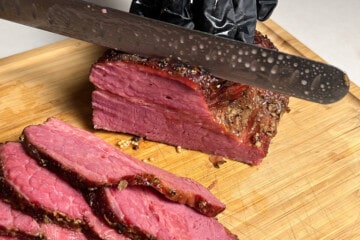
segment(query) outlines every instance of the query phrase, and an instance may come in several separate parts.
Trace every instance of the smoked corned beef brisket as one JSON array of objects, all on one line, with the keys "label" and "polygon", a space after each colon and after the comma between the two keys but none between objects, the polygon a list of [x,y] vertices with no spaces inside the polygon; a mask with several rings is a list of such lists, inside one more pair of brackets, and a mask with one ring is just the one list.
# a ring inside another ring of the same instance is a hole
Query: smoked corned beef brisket
[{"label": "smoked corned beef brisket", "polygon": [[[260,163],[267,153],[271,139],[276,135],[278,123],[282,114],[288,110],[288,97],[274,92],[216,78],[199,67],[193,67],[175,60],[144,57],[128,54],[113,50],[108,50],[91,69],[90,80],[96,87],[92,95],[93,123],[95,128],[138,135],[150,140],[161,142],[190,149],[199,150],[207,153],[241,161],[253,165]],[[258,32],[255,37],[255,44],[265,47],[274,48],[273,44]]]},{"label": "smoked corned beef brisket", "polygon": [[83,231],[86,235],[92,239],[122,239],[126,240],[126,237],[117,233],[112,229],[103,223],[93,214],[91,209],[83,197],[81,193],[76,190],[55,174],[37,164],[36,160],[27,155],[21,144],[16,142],[8,142],[0,146],[0,163],[1,169],[0,174],[1,196],[4,199],[12,206],[30,215],[40,223],[55,223],[61,226],[69,229],[63,229],[53,224],[41,224],[41,230],[48,236],[60,236],[78,237],[76,238],[48,238],[51,239],[87,239],[82,234],[69,230]]},{"label": "smoked corned beef brisket", "polygon": [[196,239],[219,240],[234,240],[239,239],[220,223],[214,216],[226,207],[206,189],[190,179],[179,177],[126,155],[89,132],[74,127],[54,118],[49,118],[45,123],[26,127],[23,131],[19,142],[8,142],[0,144],[0,237],[15,237],[15,239],[52,239],[131,240],[192,240]]},{"label": "smoked corned beef brisket", "polygon": [[50,118],[45,123],[26,127],[23,132],[23,144],[30,154],[39,161],[40,164],[61,175],[78,188],[83,189],[93,188],[102,186],[135,185],[141,185],[151,187],[159,192],[172,201],[188,205],[204,215],[210,216],[214,216],[225,209],[225,205],[218,200],[210,191],[196,182],[190,179],[177,176],[171,173],[131,157],[122,152],[89,132],[71,126],[62,121],[55,118]]}]

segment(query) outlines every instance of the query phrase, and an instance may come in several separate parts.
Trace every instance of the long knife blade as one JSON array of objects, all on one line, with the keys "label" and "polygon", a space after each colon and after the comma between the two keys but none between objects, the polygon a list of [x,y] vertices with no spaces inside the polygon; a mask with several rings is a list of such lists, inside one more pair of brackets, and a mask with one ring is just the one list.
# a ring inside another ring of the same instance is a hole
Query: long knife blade
[{"label": "long knife blade", "polygon": [[110,48],[118,49],[125,52],[151,56],[173,57],[196,66],[201,66],[215,76],[220,78],[276,91],[292,96],[319,103],[328,104],[339,100],[346,95],[349,90],[349,80],[346,74],[338,68],[319,62],[267,49],[225,38],[221,38],[207,33],[186,29],[178,26],[113,9],[106,8],[80,0],[0,0],[0,18],[86,41]]}]

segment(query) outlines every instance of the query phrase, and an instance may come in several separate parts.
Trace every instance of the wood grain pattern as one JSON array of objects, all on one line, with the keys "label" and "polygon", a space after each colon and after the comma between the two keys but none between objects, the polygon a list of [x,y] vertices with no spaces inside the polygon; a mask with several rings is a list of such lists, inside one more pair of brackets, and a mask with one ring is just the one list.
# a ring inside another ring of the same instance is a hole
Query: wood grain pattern
[{"label": "wood grain pattern", "polygon": [[[321,105],[291,98],[291,112],[285,115],[280,124],[277,135],[271,144],[269,154],[260,166],[252,167],[229,160],[218,169],[213,167],[207,154],[186,150],[178,153],[174,147],[148,141],[142,142],[139,150],[125,149],[126,152],[140,159],[152,159],[150,163],[161,167],[177,174],[198,180],[205,186],[212,186],[211,191],[227,204],[227,209],[219,216],[219,220],[242,239],[360,239],[360,89],[352,83],[350,93],[340,102],[329,105]],[[70,39],[0,60],[0,142],[16,140],[25,126],[42,122],[52,115],[79,127],[89,130],[115,146],[118,141],[131,136],[92,130],[90,96],[92,87],[88,80],[90,66],[100,56],[104,49],[85,42]],[[267,34],[282,51],[324,61],[271,20],[263,24],[259,24],[258,29]]]}]

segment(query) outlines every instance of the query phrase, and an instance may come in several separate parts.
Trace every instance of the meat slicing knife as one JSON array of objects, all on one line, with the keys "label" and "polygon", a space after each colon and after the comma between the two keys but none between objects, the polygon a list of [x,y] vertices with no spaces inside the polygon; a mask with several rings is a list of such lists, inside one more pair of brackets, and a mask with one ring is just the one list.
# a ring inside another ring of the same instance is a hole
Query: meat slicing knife
[{"label": "meat slicing knife", "polygon": [[63,35],[126,52],[149,56],[172,57],[195,66],[200,66],[216,77],[276,91],[295,97],[319,103],[326,104],[338,101],[348,93],[350,82],[346,74],[336,67],[319,62],[233,40],[198,31],[186,29],[175,25],[113,9],[100,6],[80,0],[0,0],[0,18]]}]

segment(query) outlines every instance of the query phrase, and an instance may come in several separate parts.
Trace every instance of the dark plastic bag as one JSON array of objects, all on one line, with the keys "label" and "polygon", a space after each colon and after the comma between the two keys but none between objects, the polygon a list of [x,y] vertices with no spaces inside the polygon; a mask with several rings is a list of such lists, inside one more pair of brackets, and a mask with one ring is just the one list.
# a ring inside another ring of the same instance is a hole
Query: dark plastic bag
[{"label": "dark plastic bag", "polygon": [[183,26],[192,29],[194,28],[194,24],[192,18],[192,14],[190,0],[182,0],[174,1],[164,0],[162,4],[159,20],[168,22]]},{"label": "dark plastic bag", "polygon": [[182,26],[187,28],[194,29],[194,24],[192,20],[191,7],[190,0],[180,0],[176,1],[166,0],[153,0],[155,1],[147,0],[133,0],[130,8],[130,12],[143,16],[156,19],[167,22]]},{"label": "dark plastic bag", "polygon": [[261,21],[264,21],[269,18],[273,11],[277,5],[278,0],[257,0],[257,19]]},{"label": "dark plastic bag", "polygon": [[161,0],[133,0],[131,5],[130,8],[130,12],[135,14],[151,18],[158,19],[161,9]]},{"label": "dark plastic bag", "polygon": [[252,44],[256,25],[257,14],[256,1],[254,0],[237,0],[233,1],[225,0],[198,0],[194,2],[194,7],[197,11],[194,16],[195,26],[196,29],[217,35],[234,39],[235,39]]},{"label": "dark plastic bag", "polygon": [[277,0],[192,0],[181,0],[177,1],[163,0],[157,0],[153,1],[147,0],[134,0],[131,5],[130,12],[152,18],[183,26],[191,29],[195,29],[213,34],[238,40],[249,43],[253,43],[257,20],[264,21],[270,16],[277,4]]}]

